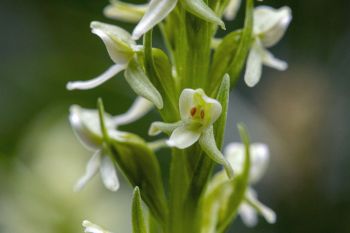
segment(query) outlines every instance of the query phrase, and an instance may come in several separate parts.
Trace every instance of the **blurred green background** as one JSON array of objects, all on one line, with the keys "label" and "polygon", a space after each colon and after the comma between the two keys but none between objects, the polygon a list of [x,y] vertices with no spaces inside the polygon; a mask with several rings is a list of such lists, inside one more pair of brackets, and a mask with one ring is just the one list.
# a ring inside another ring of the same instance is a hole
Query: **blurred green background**
[{"label": "blurred green background", "polygon": [[[66,91],[65,84],[71,80],[80,80],[95,77],[112,64],[100,39],[90,33],[89,21],[97,20],[114,23],[103,16],[102,11],[108,0],[1,0],[0,13],[0,108],[0,232],[7,233],[57,232],[64,233],[82,232],[81,221],[85,218],[105,226],[115,232],[130,232],[130,188],[123,182],[121,191],[114,193],[106,192],[97,176],[80,194],[72,191],[73,184],[82,173],[89,154],[76,140],[68,124],[68,109],[71,104],[78,104],[88,108],[95,107],[97,97],[102,97],[108,112],[115,114],[124,112],[132,102],[134,95],[122,77],[115,78],[98,88],[88,91]],[[251,229],[244,227],[239,218],[233,225],[232,232],[311,233],[350,232],[350,124],[350,90],[350,29],[349,20],[350,2],[345,0],[328,1],[324,0],[296,0],[280,1],[265,0],[265,4],[277,7],[289,5],[293,12],[293,21],[285,37],[272,51],[278,57],[288,61],[290,67],[285,73],[265,68],[261,82],[253,89],[246,87],[242,81],[232,95],[226,142],[238,140],[235,125],[238,121],[246,122],[253,141],[268,143],[271,147],[271,165],[264,179],[256,187],[261,200],[277,212],[279,221],[273,225],[267,225],[261,218],[257,227]],[[145,135],[151,121],[158,116],[153,112],[141,120],[125,129]],[[243,23],[241,18],[227,25],[229,30],[237,28]],[[131,31],[134,25],[115,22]],[[238,18],[243,16],[241,10]]]}]

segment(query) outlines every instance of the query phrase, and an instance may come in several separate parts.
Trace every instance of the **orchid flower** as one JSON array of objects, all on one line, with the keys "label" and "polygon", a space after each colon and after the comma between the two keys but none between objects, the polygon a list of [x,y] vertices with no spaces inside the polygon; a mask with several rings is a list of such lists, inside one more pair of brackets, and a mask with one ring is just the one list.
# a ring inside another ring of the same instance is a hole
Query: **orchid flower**
[{"label": "orchid flower", "polygon": [[[257,213],[259,213],[265,218],[267,222],[271,223],[275,223],[276,217],[274,211],[258,201],[256,192],[249,186],[246,192],[244,200],[241,204],[239,208],[239,213],[244,223],[248,226],[253,226],[257,224]],[[249,175],[249,184],[251,185],[257,183],[261,179],[265,172],[268,164],[269,156],[269,151],[267,145],[258,143],[250,145],[251,157],[251,167]],[[224,153],[228,161],[231,165],[236,174],[242,173],[244,164],[245,156],[245,152],[244,145],[240,143],[230,143],[225,149]]]},{"label": "orchid flower", "polygon": [[111,0],[110,4],[104,8],[104,15],[109,18],[123,21],[132,23],[136,23],[139,22],[147,10],[148,8],[148,4],[135,4],[127,3],[117,0]]},{"label": "orchid flower", "polygon": [[111,232],[106,230],[99,226],[90,222],[91,221],[85,220],[84,220],[82,224],[82,225],[84,228],[84,232],[87,233],[111,233]]},{"label": "orchid flower", "polygon": [[200,18],[209,22],[214,23],[220,25],[225,30],[225,26],[222,20],[213,12],[209,6],[205,4],[202,0],[151,0],[146,11],[144,15],[138,24],[135,28],[132,34],[132,38],[135,40],[139,39],[141,36],[150,30],[156,25],[158,24],[170,14],[176,6],[179,1],[183,4],[182,5],[186,10]]},{"label": "orchid flower", "polygon": [[149,130],[149,134],[152,136],[159,134],[161,132],[171,134],[170,137],[166,142],[170,147],[175,147],[181,149],[187,148],[189,147],[198,141],[204,152],[214,161],[224,166],[229,177],[233,177],[233,172],[231,167],[217,147],[214,136],[213,127],[213,123],[220,117],[222,110],[221,104],[217,100],[207,96],[202,89],[192,90],[194,89],[184,89],[181,94],[179,100],[180,121],[173,123],[153,122]]},{"label": "orchid flower", "polygon": [[159,92],[153,85],[144,72],[142,66],[138,63],[137,59],[134,55],[142,50],[144,46],[138,46],[134,40],[131,37],[130,33],[123,29],[116,26],[98,22],[95,21],[91,23],[92,32],[100,37],[103,41],[111,58],[115,64],[109,68],[106,72],[94,79],[87,81],[83,81],[69,82],[67,85],[67,89],[71,90],[78,89],[89,89],[94,88],[109,80],[120,72],[125,70],[125,78],[128,83],[135,93],[151,101],[157,108],[162,109],[163,107],[163,99]]},{"label": "orchid flower", "polygon": [[121,28],[116,26],[94,21],[90,26],[93,33],[100,37],[103,41],[111,58],[115,64],[106,71],[101,75],[91,80],[87,81],[82,81],[70,82],[66,85],[68,90],[81,89],[91,89],[96,87],[107,81],[119,73],[127,68],[129,62],[132,58],[135,52],[139,51],[141,46],[137,46],[135,41],[131,39],[131,35],[125,30]]},{"label": "orchid flower", "polygon": [[182,149],[189,147],[199,140],[203,133],[210,128],[219,117],[221,113],[222,109],[221,105],[218,101],[207,96],[202,89],[192,90],[194,89],[184,89],[180,96],[179,103],[181,121],[174,123],[170,123],[154,122],[151,126],[149,132],[150,135],[158,135],[161,131],[166,132],[172,132],[167,144],[170,146],[176,147]]},{"label": "orchid flower", "polygon": [[267,6],[260,6],[254,9],[253,44],[248,56],[246,69],[244,78],[246,83],[249,87],[255,86],[259,81],[261,76],[262,70],[262,64],[282,71],[287,69],[288,66],[287,63],[274,57],[266,48],[272,47],[274,45],[281,39],[285,32],[292,18],[291,13],[291,9],[285,6],[279,9],[275,9]]},{"label": "orchid flower", "polygon": [[[119,186],[119,182],[113,160],[104,149],[102,131],[101,133],[99,115],[97,110],[84,109],[74,104],[70,109],[70,113],[69,120],[76,135],[80,142],[89,150],[93,152],[93,155],[87,164],[85,174],[78,181],[75,187],[76,192],[77,191],[81,190],[92,177],[100,170],[102,180],[106,188],[112,191],[118,190]],[[105,119],[104,119],[107,130],[111,137],[116,140],[123,140],[123,136],[127,136],[127,133],[116,130],[117,126],[133,122],[148,113],[153,106],[149,101],[141,97],[138,97],[130,109],[130,110],[123,114],[113,117],[107,114],[104,115]]]}]

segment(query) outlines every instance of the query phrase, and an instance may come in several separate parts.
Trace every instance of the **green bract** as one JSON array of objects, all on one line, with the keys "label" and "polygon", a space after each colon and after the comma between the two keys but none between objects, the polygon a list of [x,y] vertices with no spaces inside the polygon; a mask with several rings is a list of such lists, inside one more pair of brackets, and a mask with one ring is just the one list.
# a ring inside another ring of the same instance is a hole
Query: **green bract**
[{"label": "green bract", "polygon": [[[259,201],[252,186],[261,179],[267,167],[269,155],[268,147],[263,144],[250,144],[248,134],[244,126],[239,123],[238,128],[243,143],[231,143],[222,151],[227,121],[234,123],[227,115],[229,106],[230,92],[240,80],[242,70],[246,64],[244,79],[248,86],[254,86],[260,80],[263,64],[279,70],[287,69],[287,63],[276,59],[267,49],[276,44],[284,35],[291,20],[291,10],[287,7],[276,9],[265,6],[258,6],[255,10],[253,0],[154,0],[140,4],[128,3],[118,0],[112,0],[103,13],[110,18],[136,24],[132,33],[118,26],[97,22],[91,22],[92,32],[101,38],[114,65],[97,78],[87,81],[70,82],[67,86],[69,90],[95,88],[123,71],[125,80],[138,97],[129,110],[122,114],[114,116],[105,113],[101,99],[98,103],[98,110],[84,109],[75,105],[71,107],[70,122],[78,138],[85,147],[94,153],[87,166],[85,175],[78,181],[77,188],[81,188],[99,171],[106,187],[114,192],[120,187],[116,171],[117,167],[134,189],[132,201],[132,228],[134,233],[225,233],[238,214],[249,227],[257,224],[257,214],[262,215],[270,224],[276,221],[275,213]],[[163,132],[168,136],[149,142],[134,133],[119,131],[118,126],[132,123],[147,114],[155,105],[161,120],[154,121],[149,128],[149,135],[155,136]],[[232,20],[238,16],[239,7],[245,4],[243,25],[221,38],[216,38],[218,27],[226,28],[222,18]],[[172,153],[169,166],[162,170],[156,154],[161,147]],[[85,233],[111,233],[96,225],[84,220]],[[164,43],[158,49],[153,46],[153,28],[159,29]],[[224,167],[220,170],[214,169],[217,164]],[[149,214],[145,219],[146,210]]]}]

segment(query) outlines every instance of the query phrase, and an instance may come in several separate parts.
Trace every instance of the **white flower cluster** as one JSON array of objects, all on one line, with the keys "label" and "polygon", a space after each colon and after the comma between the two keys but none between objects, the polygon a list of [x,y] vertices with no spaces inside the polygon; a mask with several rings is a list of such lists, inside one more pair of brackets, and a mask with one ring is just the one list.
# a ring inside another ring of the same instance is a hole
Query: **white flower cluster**
[{"label": "white flower cluster", "polygon": [[[80,190],[99,171],[105,187],[112,191],[118,190],[119,182],[116,170],[116,160],[110,155],[107,143],[110,138],[117,141],[123,141],[127,138],[129,133],[118,130],[118,126],[132,123],[150,111],[154,106],[163,110],[163,98],[159,91],[147,77],[144,70],[137,67],[139,61],[144,59],[144,45],[138,45],[136,41],[157,25],[161,25],[163,20],[172,13],[179,3],[188,12],[206,21],[225,28],[224,22],[216,14],[212,9],[201,0],[152,0],[147,4],[131,4],[116,0],[114,0],[105,8],[104,12],[107,17],[137,24],[132,33],[117,26],[99,22],[91,22],[91,31],[101,38],[113,63],[111,67],[101,75],[91,80],[70,82],[66,85],[68,90],[89,89],[97,87],[123,71],[129,84],[139,97],[135,101],[130,110],[121,115],[113,116],[106,114],[101,114],[101,111],[85,109],[75,105],[71,107],[69,119],[76,135],[80,141],[93,155],[87,164],[85,173],[77,183],[75,189]],[[227,146],[223,155],[217,147],[214,136],[214,124],[220,117],[223,110],[222,104],[217,100],[207,95],[203,89],[184,88],[175,96],[179,96],[178,113],[180,118],[175,122],[152,122],[149,131],[149,135],[154,136],[162,132],[170,135],[165,145],[181,149],[187,148],[198,142],[204,152],[214,161],[223,165],[230,179],[242,173],[245,161],[245,150],[243,144],[232,143]],[[263,64],[281,71],[287,69],[287,63],[274,57],[267,49],[279,42],[285,33],[292,18],[290,7],[284,7],[277,9],[266,6],[257,6],[253,13],[252,43],[248,55],[244,77],[246,84],[250,87],[255,86],[260,80]],[[244,199],[239,208],[239,213],[243,220],[249,227],[257,224],[257,213],[261,214],[269,223],[274,223],[276,219],[275,213],[270,209],[258,201],[256,193],[250,186],[245,192]],[[266,169],[269,157],[269,150],[265,144],[252,144],[250,148],[251,166],[249,177],[249,184],[254,184],[260,180]],[[233,20],[236,16],[241,4],[241,0],[229,0],[223,12],[224,19]],[[87,221],[83,221],[86,233],[111,233],[98,226]],[[138,75],[133,75],[136,69]]]}]

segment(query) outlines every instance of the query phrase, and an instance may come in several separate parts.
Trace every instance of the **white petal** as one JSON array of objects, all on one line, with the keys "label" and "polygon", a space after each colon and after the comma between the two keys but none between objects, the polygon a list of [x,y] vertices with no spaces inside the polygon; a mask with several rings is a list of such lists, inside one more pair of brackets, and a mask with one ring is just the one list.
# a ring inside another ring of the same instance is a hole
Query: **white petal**
[{"label": "white petal", "polygon": [[236,174],[240,174],[242,173],[245,155],[244,154],[245,151],[244,146],[242,143],[230,143],[225,147],[224,154],[226,158],[232,167],[234,171]]},{"label": "white petal", "polygon": [[165,134],[170,134],[177,128],[184,125],[184,122],[180,121],[173,123],[155,122],[153,122],[150,127],[148,133],[150,136],[154,136],[159,134],[162,132],[167,133]]},{"label": "white petal", "polygon": [[254,227],[257,223],[258,221],[258,217],[255,209],[246,203],[244,202],[240,205],[239,209],[239,213],[242,219],[242,220],[246,226],[250,227]]},{"label": "white petal", "polygon": [[183,149],[188,147],[194,144],[199,138],[201,134],[199,129],[195,130],[194,130],[189,127],[191,126],[185,125],[187,126],[182,126],[175,129],[171,135],[167,143],[169,146],[176,147],[180,149]]},{"label": "white petal", "polygon": [[[254,143],[250,145],[251,159],[251,166],[249,178],[249,183],[255,183],[261,179],[265,172],[268,165],[269,159],[269,151],[267,145],[260,143]],[[227,159],[235,172],[239,174],[242,172],[244,164],[244,158],[245,148],[242,143],[231,143],[226,146],[224,153]]]},{"label": "white petal", "polygon": [[154,27],[155,25],[159,23],[174,9],[176,5],[178,0],[151,0],[148,10],[134,30],[132,36],[133,39],[136,40],[138,39],[144,34]]},{"label": "white petal", "polygon": [[100,170],[102,180],[106,188],[112,191],[117,191],[119,188],[119,181],[117,175],[116,169],[114,164],[110,157],[106,155],[104,155],[103,157],[102,155]]},{"label": "white petal", "polygon": [[109,231],[105,230],[101,227],[95,224],[94,224],[87,220],[84,220],[82,224],[82,225],[85,229],[84,230],[85,233],[110,233]]},{"label": "white petal", "polygon": [[[102,134],[100,128],[100,123],[98,111],[89,109],[84,109],[76,105],[70,106],[70,111],[69,120],[75,134],[80,142],[89,150],[94,151],[100,148],[102,140]],[[108,129],[114,128],[114,124],[109,114],[105,113],[105,122]]]},{"label": "white petal", "polygon": [[86,184],[97,172],[100,166],[101,158],[101,150],[95,152],[95,153],[88,162],[86,168],[85,174],[79,179],[74,188],[75,191],[80,191]]},{"label": "white petal", "polygon": [[264,49],[263,60],[263,64],[272,68],[282,71],[286,70],[288,68],[288,64],[284,61],[281,60],[277,58],[272,54],[269,51],[265,50]]},{"label": "white petal", "polygon": [[111,58],[116,64],[122,64],[126,65],[130,60],[134,54],[132,47],[136,45],[136,43],[131,37],[130,33],[122,28],[116,26],[95,21],[93,21],[90,26],[93,33],[97,35],[102,39]]},{"label": "white petal", "polygon": [[182,92],[179,99],[179,104],[180,116],[182,120],[188,119],[190,116],[190,111],[194,104],[193,99],[194,101],[194,95],[196,92],[196,91],[192,89],[187,88],[182,91]]},{"label": "white petal", "polygon": [[109,69],[99,76],[91,80],[85,81],[81,81],[69,82],[67,85],[67,89],[70,90],[80,89],[81,90],[91,89],[96,87],[107,81],[113,77],[126,68],[126,65],[114,64],[116,65],[111,66]]},{"label": "white petal", "polygon": [[138,97],[127,112],[121,115],[114,117],[114,121],[116,125],[123,125],[128,124],[135,121],[139,119],[149,112],[154,106],[153,103],[142,97]]},{"label": "white petal", "polygon": [[269,163],[269,150],[267,145],[266,144],[258,143],[254,143],[253,145],[252,143],[250,147],[251,151],[251,164],[250,177],[250,181],[251,183],[255,183],[259,181],[265,173],[268,165]]},{"label": "white petal", "polygon": [[91,110],[83,109],[76,105],[70,106],[70,111],[69,120],[75,134],[79,141],[89,150],[93,151],[97,150],[100,146],[101,140],[101,132],[100,130],[98,114],[96,110]]},{"label": "white petal", "polygon": [[275,9],[271,7],[265,6],[260,6],[255,8],[254,13],[254,34],[260,37],[264,46],[266,47],[270,47],[277,43],[281,39],[285,32],[292,18],[291,13],[291,9],[285,6],[279,9]]},{"label": "white petal", "polygon": [[241,4],[241,0],[230,0],[230,1],[225,10],[224,15],[225,19],[228,20],[233,20],[236,16],[237,13],[239,9]]},{"label": "white petal", "polygon": [[262,69],[262,60],[261,49],[257,43],[254,43],[254,44],[250,51],[248,56],[244,78],[245,81],[248,86],[251,87],[255,86],[259,81],[261,77]]},{"label": "white petal", "polygon": [[266,206],[258,200],[254,190],[252,189],[248,189],[245,197],[248,204],[252,206],[251,207],[255,208],[256,211],[263,216],[268,223],[272,224],[276,222],[276,215],[274,211],[268,207]]},{"label": "white petal", "polygon": [[215,99],[211,98],[204,94],[202,97],[206,104],[206,108],[205,106],[206,111],[204,119],[205,119],[207,126],[212,125],[220,116],[222,112],[222,107],[220,103],[220,102]]},{"label": "white petal", "polygon": [[104,13],[106,17],[123,21],[133,23],[137,23],[143,16],[148,8],[148,4],[137,4],[125,3],[121,1],[116,0],[112,0],[110,5],[109,5],[104,9]]}]

